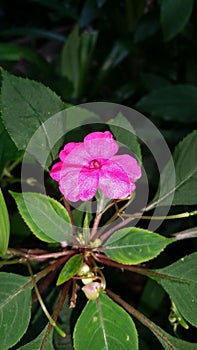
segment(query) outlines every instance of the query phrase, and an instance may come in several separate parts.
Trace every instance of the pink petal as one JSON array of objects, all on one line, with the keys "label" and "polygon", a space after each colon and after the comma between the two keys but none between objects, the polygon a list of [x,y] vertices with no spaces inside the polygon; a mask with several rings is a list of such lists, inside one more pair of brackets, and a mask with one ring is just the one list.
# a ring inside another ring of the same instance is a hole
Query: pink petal
[{"label": "pink petal", "polygon": [[136,159],[126,154],[122,154],[124,155],[119,155],[112,157],[111,161],[112,160],[113,161],[122,168],[126,172],[130,179],[130,181],[134,182],[141,177],[142,173],[141,174],[141,169],[136,160]]},{"label": "pink petal", "polygon": [[57,162],[59,163],[55,163],[50,171],[50,175],[54,180],[59,182],[60,180],[60,175],[63,163],[64,162]]},{"label": "pink petal", "polygon": [[90,155],[86,151],[83,143],[78,143],[76,147],[74,147],[66,157],[64,161],[62,170],[64,173],[64,169],[67,169],[68,167],[81,168],[88,163],[91,159]]},{"label": "pink petal", "polygon": [[69,172],[69,170],[60,178],[59,187],[61,192],[65,197],[66,198],[71,201],[74,202],[78,201],[80,198],[78,181],[79,175],[79,169],[76,170],[72,169]]},{"label": "pink petal", "polygon": [[71,143],[69,143],[65,145],[63,150],[61,152],[60,150],[59,157],[61,160],[62,161],[66,160],[65,159],[72,150],[76,148],[81,144],[83,143],[69,142]]},{"label": "pink petal", "polygon": [[131,192],[135,189],[135,185],[131,183],[129,178],[126,172],[117,164],[109,160],[102,166],[102,170],[100,172],[100,176],[99,185],[101,189],[105,196],[106,196],[113,199],[123,198],[131,194]]},{"label": "pink petal", "polygon": [[114,139],[112,134],[108,131],[104,132],[94,132],[87,135],[84,139],[84,144],[85,148],[90,155],[94,158],[103,158],[108,159],[112,157],[118,150],[119,147],[117,143]]},{"label": "pink petal", "polygon": [[99,182],[99,169],[90,169],[86,167],[83,167],[79,175],[78,183],[80,191],[80,198],[82,201],[86,201],[91,199],[92,198],[93,198],[97,191]]}]

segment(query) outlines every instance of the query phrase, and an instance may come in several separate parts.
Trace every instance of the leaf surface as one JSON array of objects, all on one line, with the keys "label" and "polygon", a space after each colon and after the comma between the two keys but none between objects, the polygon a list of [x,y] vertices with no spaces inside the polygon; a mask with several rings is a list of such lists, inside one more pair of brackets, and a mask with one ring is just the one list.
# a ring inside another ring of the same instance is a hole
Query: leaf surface
[{"label": "leaf surface", "polygon": [[177,34],[183,30],[191,15],[193,7],[193,0],[162,0],[161,5],[161,23],[164,36],[165,40],[169,40],[176,36]]},{"label": "leaf surface", "polygon": [[176,240],[167,238],[160,235],[150,231],[134,227],[129,228],[124,228],[117,231],[104,243],[103,248],[104,246],[103,252],[112,259],[121,263],[126,264],[138,264],[149,260],[155,257],[169,244]]},{"label": "leaf surface", "polygon": [[19,341],[27,329],[30,320],[31,310],[31,286],[25,289],[24,287],[31,279],[26,277],[10,273],[1,272],[0,275],[0,330],[0,338],[1,350],[6,350],[8,349]]},{"label": "leaf surface", "polygon": [[8,247],[10,232],[10,223],[7,209],[6,205],[1,189],[0,190],[0,254],[1,256],[5,255]]},{"label": "leaf surface", "polygon": [[76,254],[68,260],[62,269],[59,276],[57,281],[57,285],[59,285],[67,281],[75,275],[79,269],[83,261],[83,258],[81,254]]},{"label": "leaf surface", "polygon": [[197,327],[197,320],[196,316],[197,304],[197,275],[196,271],[197,261],[197,252],[185,257],[177,261],[171,265],[164,268],[155,270],[156,272],[167,275],[166,278],[158,276],[148,276],[154,279],[161,284],[161,285],[170,296],[179,311],[187,321],[189,321],[192,325]]},{"label": "leaf surface", "polygon": [[19,211],[22,217],[33,233],[40,239],[44,241],[49,243],[54,242],[60,242],[67,241],[67,243],[72,243],[71,226],[70,220],[68,214],[66,210],[59,202],[52,198],[39,193],[27,192],[22,193],[10,192],[14,198],[16,202]]},{"label": "leaf surface", "polygon": [[105,294],[101,294],[97,300],[89,301],[86,305],[76,324],[74,332],[74,342],[75,350],[105,350],[138,350],[138,338],[136,329],[134,323],[128,314],[119,306],[115,303]]},{"label": "leaf surface", "polygon": [[196,205],[197,191],[197,185],[196,187],[197,179],[197,129],[183,139],[176,147],[173,155],[173,159],[175,168],[176,178],[176,182],[174,187],[172,187],[171,180],[172,166],[172,162],[169,162],[164,169],[160,176],[160,184],[159,189],[153,201],[156,201],[159,195],[163,199],[156,205],[165,205],[168,201],[169,196],[174,196],[172,204],[175,205]]}]

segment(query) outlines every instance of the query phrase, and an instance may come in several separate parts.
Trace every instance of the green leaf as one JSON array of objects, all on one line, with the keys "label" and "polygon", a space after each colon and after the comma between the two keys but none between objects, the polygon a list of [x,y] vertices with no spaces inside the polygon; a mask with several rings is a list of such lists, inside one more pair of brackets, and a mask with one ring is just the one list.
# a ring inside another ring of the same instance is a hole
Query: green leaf
[{"label": "green leaf", "polygon": [[197,191],[196,180],[197,182],[197,151],[196,153],[197,145],[197,130],[195,130],[181,141],[176,147],[173,155],[173,159],[175,168],[176,176],[176,182],[175,187],[172,187],[171,180],[172,167],[172,163],[170,162],[167,164],[160,176],[160,184],[159,189],[155,197],[152,202],[156,201],[158,197],[163,198],[156,206],[164,205],[168,201],[168,197],[174,194],[172,205],[196,205]]},{"label": "green leaf", "polygon": [[2,175],[3,171],[7,164],[16,159],[21,155],[21,151],[18,151],[15,144],[14,143],[10,137],[8,133],[2,123],[2,121],[0,118],[0,141],[1,139],[0,148],[0,178]]},{"label": "green leaf", "polygon": [[128,350],[138,350],[138,338],[136,329],[134,323],[127,313],[107,296],[104,294],[100,294],[99,299],[92,301],[88,301],[83,311],[76,324],[74,332],[74,344],[75,350],[102,350],[100,349],[117,350],[121,349]]},{"label": "green leaf", "polygon": [[0,275],[0,327],[1,331],[0,334],[0,338],[1,350],[6,350],[18,342],[26,331],[30,320],[31,310],[31,286],[27,288],[25,286],[30,280],[29,278],[9,273],[1,272]]},{"label": "green leaf", "polygon": [[165,41],[166,40],[170,40],[183,30],[189,19],[191,15],[193,7],[193,0],[162,0],[161,5],[161,23]]},{"label": "green leaf", "polygon": [[73,256],[66,262],[66,263],[61,271],[57,281],[57,285],[59,286],[61,284],[67,281],[75,275],[79,269],[83,261],[83,258],[81,254],[77,254]]},{"label": "green leaf", "polygon": [[0,190],[0,255],[3,256],[6,254],[8,246],[10,233],[10,223],[7,209],[6,205],[1,189]]},{"label": "green leaf", "polygon": [[[41,125],[39,137],[39,145],[34,145],[38,147],[37,152],[41,154],[47,152],[47,155],[50,155],[49,164],[56,158],[57,153],[52,150],[54,145],[54,127],[56,132],[62,129],[63,122],[62,120],[54,125],[52,120],[51,127],[53,130],[53,135],[49,135],[49,132],[43,124],[47,120],[52,116],[65,108],[64,104],[56,94],[40,83],[19,77],[13,76],[1,68],[1,77],[2,81],[1,90],[1,98],[0,102],[1,106],[1,117],[4,125],[10,136],[19,150],[25,150],[31,138]],[[12,103],[10,103],[10,96],[12,96]]]},{"label": "green leaf", "polygon": [[18,62],[19,60],[24,59],[30,62],[36,66],[43,73],[49,77],[47,78],[51,77],[52,79],[52,73],[50,65],[47,61],[45,61],[43,57],[34,50],[29,47],[22,46],[8,43],[0,43],[0,54],[1,60],[8,61],[14,61]]},{"label": "green leaf", "polygon": [[78,99],[83,95],[87,80],[87,72],[90,65],[92,56],[97,39],[98,33],[96,32],[91,33],[85,32],[80,35],[79,32],[79,28],[77,24],[73,30],[70,34],[62,50],[61,57],[61,74],[65,77],[72,83],[73,87],[73,97]]},{"label": "green leaf", "polygon": [[79,75],[79,63],[78,63],[79,45],[80,41],[79,36],[79,29],[78,25],[76,25],[70,34],[63,48],[61,55],[61,74],[69,79],[69,81],[73,84],[74,92],[75,94],[76,92],[78,87]]},{"label": "green leaf", "polygon": [[128,147],[128,148],[137,159],[141,165],[142,159],[140,145],[139,145],[135,131],[132,126],[128,120],[122,113],[118,113],[115,118],[111,119],[108,121],[109,127],[111,131],[115,137],[117,141]]},{"label": "green leaf", "polygon": [[66,210],[59,202],[54,199],[49,197],[42,194],[30,192],[25,192],[22,194],[9,191],[15,200],[19,211],[22,217],[33,233],[40,239],[46,242],[58,242],[67,241],[67,243],[72,243],[71,226],[70,220],[68,214]]},{"label": "green leaf", "polygon": [[130,228],[124,228],[117,231],[104,243],[102,251],[108,256],[112,259],[121,263],[126,264],[138,264],[149,260],[155,257],[169,244],[176,240],[167,238],[166,238],[156,233],[146,230],[134,227]]},{"label": "green leaf", "polygon": [[126,43],[122,40],[117,40],[114,44],[111,50],[100,66],[100,68],[94,80],[94,83],[92,88],[91,95],[99,94],[99,90],[101,86],[113,69],[123,61],[127,56],[131,48],[130,45],[130,41],[129,44]]},{"label": "green leaf", "polygon": [[164,268],[155,270],[158,273],[167,275],[166,277],[162,276],[148,276],[159,282],[165,290],[168,293],[175,304],[178,310],[188,322],[197,327],[196,308],[197,310],[197,277],[196,270],[197,256],[197,252],[185,257],[177,261],[171,265]]},{"label": "green leaf", "polygon": [[44,350],[54,350],[52,339],[52,335],[53,333],[51,331],[47,338],[46,342],[45,343],[45,338],[47,334],[47,329],[44,329],[39,335],[39,336],[35,338],[35,339],[28,343],[24,345],[17,349],[18,350],[40,350],[43,343],[44,343]]},{"label": "green leaf", "polygon": [[196,122],[197,98],[197,87],[190,85],[180,85],[163,87],[153,91],[141,98],[135,106],[136,108],[149,113],[154,116],[161,118],[168,121],[175,120],[175,121],[185,123]]}]

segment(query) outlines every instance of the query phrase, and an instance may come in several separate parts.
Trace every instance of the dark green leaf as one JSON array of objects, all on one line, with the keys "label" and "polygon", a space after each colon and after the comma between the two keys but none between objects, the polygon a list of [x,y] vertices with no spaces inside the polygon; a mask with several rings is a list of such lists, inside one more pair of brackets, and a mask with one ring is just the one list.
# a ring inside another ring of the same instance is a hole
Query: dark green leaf
[{"label": "dark green leaf", "polygon": [[134,227],[130,228],[124,228],[117,231],[104,243],[103,248],[103,252],[112,259],[121,263],[126,264],[136,264],[144,262],[149,260],[155,257],[169,244],[175,241],[174,239],[169,239],[150,231]]},{"label": "dark green leaf", "polygon": [[68,214],[66,210],[59,202],[54,199],[49,197],[42,194],[30,192],[25,192],[22,194],[18,193],[10,192],[14,198],[17,204],[18,209],[22,217],[33,233],[40,239],[46,242],[58,242],[65,241],[68,243],[72,243],[71,227],[70,220]]},{"label": "dark green leaf", "polygon": [[47,329],[44,329],[39,335],[39,336],[30,342],[24,345],[17,349],[18,350],[40,350],[43,343],[44,345],[44,350],[54,350],[52,339],[52,333],[51,331],[47,338],[45,343],[45,337],[47,334]]},{"label": "dark green leaf", "polygon": [[23,335],[27,329],[30,320],[31,310],[31,291],[30,287],[24,289],[25,285],[31,280],[29,278],[14,274],[1,272],[0,275],[0,330],[1,328],[0,337],[1,350],[6,350],[18,342]]},{"label": "dark green leaf", "polygon": [[175,304],[178,310],[183,316],[183,317],[193,325],[197,327],[196,308],[197,310],[197,277],[196,270],[197,256],[197,252],[185,257],[177,261],[171,265],[164,268],[155,270],[158,273],[167,275],[165,278],[161,276],[148,276],[159,282],[165,290],[168,293]]},{"label": "dark green leaf", "polygon": [[8,246],[10,233],[10,223],[7,209],[6,205],[1,189],[0,190],[0,255],[3,256],[6,254]]},{"label": "dark green leaf", "polygon": [[91,59],[97,39],[97,32],[93,32],[91,33],[85,32],[80,35],[79,32],[79,28],[77,24],[73,30],[70,34],[63,48],[61,56],[61,71],[62,75],[66,77],[73,85],[73,91],[72,98],[80,98],[84,92],[84,89],[86,85],[87,79],[87,74],[89,66],[91,62]]},{"label": "dark green leaf", "polygon": [[140,75],[143,83],[145,87],[148,91],[157,90],[157,89],[165,87],[171,85],[171,82],[165,78],[161,76],[154,74],[148,73],[144,73]]},{"label": "dark green leaf", "polygon": [[197,105],[197,87],[184,84],[186,85],[180,85],[163,87],[159,89],[153,91],[147,95],[141,98],[136,105],[136,109],[137,108],[143,111],[148,112],[154,116],[164,119],[168,121],[173,120],[185,123],[195,122],[197,119],[196,115]]},{"label": "dark green leaf", "polygon": [[76,254],[68,260],[61,271],[57,281],[57,284],[58,286],[63,283],[67,281],[75,275],[79,269],[83,261],[83,258],[81,254]]},{"label": "dark green leaf", "polygon": [[161,5],[161,23],[165,40],[169,40],[176,36],[177,34],[183,30],[191,15],[193,7],[193,0],[162,0]]},{"label": "dark green leaf", "polygon": [[[45,153],[50,156],[49,163],[51,164],[53,160],[57,157],[57,152],[52,151],[54,144],[54,128],[57,132],[62,129],[63,120],[59,120],[59,123],[55,120],[51,122],[50,128],[53,129],[53,134],[49,136],[49,132],[43,123],[56,113],[64,109],[65,106],[58,96],[48,88],[37,82],[11,75],[7,72],[1,69],[2,86],[1,87],[1,116],[6,129],[19,150],[25,150],[31,138],[41,125],[39,136],[39,140],[35,145],[38,149],[35,150],[36,154],[40,154]],[[12,103],[10,103],[10,96],[12,96]]]},{"label": "dark green leaf", "polygon": [[78,25],[76,25],[73,30],[70,34],[63,48],[61,55],[61,74],[66,77],[67,77],[69,81],[73,84],[74,92],[74,97],[75,97],[77,89],[78,89],[79,75],[79,60],[78,62],[79,48],[80,41],[79,34],[79,30]]},{"label": "dark green leaf", "polygon": [[135,131],[130,123],[126,117],[124,117],[120,112],[115,118],[108,121],[109,127],[110,129],[117,141],[128,147],[128,148],[137,159],[141,165],[142,159],[140,145],[139,145]]},{"label": "dark green leaf", "polygon": [[10,137],[8,133],[4,127],[2,123],[2,121],[0,118],[0,141],[1,139],[0,148],[0,178],[2,175],[3,171],[7,164],[16,159],[21,155],[21,151],[18,151],[15,144],[14,143]]},{"label": "dark green leaf", "polygon": [[138,337],[135,325],[129,316],[122,308],[112,301],[109,297],[104,294],[100,294],[99,299],[92,301],[88,301],[83,311],[76,324],[74,332],[74,342],[75,350],[99,350],[103,349],[114,350],[118,350],[122,349],[127,350],[138,350]]},{"label": "dark green leaf", "polygon": [[40,55],[34,50],[28,47],[22,46],[6,43],[0,43],[0,54],[1,60],[8,61],[18,61],[22,59],[25,59],[35,65],[41,71],[46,75],[52,77],[51,74],[51,69],[49,64],[43,59],[41,55]]},{"label": "dark green leaf", "polygon": [[100,87],[112,70],[124,60],[128,54],[130,49],[127,46],[124,42],[120,41],[116,41],[111,50],[100,67],[100,68],[96,77],[95,76],[94,84],[92,90],[92,94],[98,93]]},{"label": "dark green leaf", "polygon": [[194,131],[182,140],[175,149],[173,156],[174,163],[176,176],[176,181],[175,185],[171,183],[172,165],[171,161],[167,164],[160,176],[160,188],[153,201],[157,200],[158,196],[163,199],[156,205],[164,205],[168,202],[168,198],[174,194],[174,196],[172,204],[177,205],[191,205],[196,204],[197,192],[197,188],[196,184],[197,178],[197,130]]}]

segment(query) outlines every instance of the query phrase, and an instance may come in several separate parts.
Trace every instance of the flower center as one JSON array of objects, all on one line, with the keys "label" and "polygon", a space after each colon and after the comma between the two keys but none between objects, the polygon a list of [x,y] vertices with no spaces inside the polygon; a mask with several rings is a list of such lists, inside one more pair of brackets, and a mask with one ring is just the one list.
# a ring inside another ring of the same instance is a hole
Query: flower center
[{"label": "flower center", "polygon": [[98,160],[95,159],[91,161],[89,166],[91,170],[92,169],[101,169],[102,165]]}]

